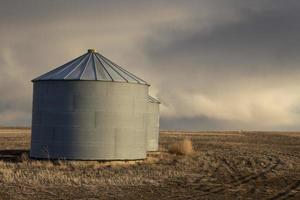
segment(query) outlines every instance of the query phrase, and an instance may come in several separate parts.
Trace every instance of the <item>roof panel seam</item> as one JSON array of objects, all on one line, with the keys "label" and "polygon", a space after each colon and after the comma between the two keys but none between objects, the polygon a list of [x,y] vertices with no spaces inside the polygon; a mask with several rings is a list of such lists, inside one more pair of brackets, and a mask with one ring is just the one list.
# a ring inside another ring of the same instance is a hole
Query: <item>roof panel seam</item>
[{"label": "roof panel seam", "polygon": [[68,73],[63,79],[65,79],[71,75],[76,69],[80,67],[80,65],[83,61],[84,59],[85,61],[86,57],[82,59],[76,66],[73,70],[70,70],[72,71]]},{"label": "roof panel seam", "polygon": [[108,74],[112,81],[114,81],[114,80],[107,70],[105,66],[103,64],[101,60],[98,56],[99,55],[95,54],[96,57],[102,66],[105,70],[107,74]]},{"label": "roof panel seam", "polygon": [[[56,77],[55,76],[60,74],[61,73],[65,71],[72,66],[72,63],[69,64],[64,68],[60,71],[56,72],[52,75],[52,77]],[[85,58],[83,57],[78,60],[80,61]],[[74,62],[76,62],[75,60]],[[80,63],[80,62],[79,61],[79,63]]]},{"label": "roof panel seam", "polygon": [[[84,54],[66,63],[61,66],[50,71],[45,74],[42,75],[35,79],[33,80],[39,80],[45,77],[50,75],[51,78],[54,74],[57,74],[58,73],[60,69],[64,68],[64,67],[67,68],[71,65],[72,62],[76,62],[76,61],[81,59],[87,54]],[[52,76],[51,74],[52,72],[53,74]],[[66,69],[62,70],[64,71]]]},{"label": "roof panel seam", "polygon": [[110,62],[111,63],[116,67],[125,73],[129,76],[133,78],[134,79],[139,79],[135,81],[138,81],[136,82],[143,83],[147,83],[147,82],[131,73],[121,67],[113,62],[107,58],[101,55],[102,58]]},{"label": "roof panel seam", "polygon": [[91,55],[89,55],[89,57],[83,70],[80,76],[79,75],[79,79],[81,79],[86,70],[88,65],[90,61]]},{"label": "roof panel seam", "polygon": [[[125,72],[121,69],[117,67],[117,68],[129,76],[133,79],[138,83],[141,83],[137,80],[136,79],[136,78],[130,74]],[[102,60],[107,60],[109,62],[113,64],[113,62],[108,59],[100,54],[99,55],[104,59]],[[107,62],[106,61],[106,63],[107,63]]]},{"label": "roof panel seam", "polygon": [[[114,71],[118,74],[119,74],[119,77],[120,75],[122,79],[123,78],[126,82],[130,82],[123,76],[122,77],[121,73],[120,73],[111,66],[110,65],[107,61],[103,59],[104,62]],[[99,53],[99,55],[100,55],[100,54]]]},{"label": "roof panel seam", "polygon": [[96,73],[98,73],[96,69],[96,63],[95,65],[94,55],[92,55],[93,68],[94,70],[95,76],[95,80],[98,80],[98,74]]}]

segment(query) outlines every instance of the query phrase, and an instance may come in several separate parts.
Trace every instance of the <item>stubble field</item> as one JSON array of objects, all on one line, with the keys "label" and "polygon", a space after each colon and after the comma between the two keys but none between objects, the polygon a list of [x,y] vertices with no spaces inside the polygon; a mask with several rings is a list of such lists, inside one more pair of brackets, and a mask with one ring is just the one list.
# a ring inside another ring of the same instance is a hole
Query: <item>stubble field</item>
[{"label": "stubble field", "polygon": [[[113,162],[90,161],[40,160],[29,160],[28,153],[30,142],[30,129],[0,129],[0,199],[271,199],[300,199],[300,133],[260,132],[187,132],[162,131],[160,135],[160,152],[149,153],[148,157],[145,161]],[[185,138],[191,138],[195,151],[192,155],[176,155],[168,152],[169,146]]]}]

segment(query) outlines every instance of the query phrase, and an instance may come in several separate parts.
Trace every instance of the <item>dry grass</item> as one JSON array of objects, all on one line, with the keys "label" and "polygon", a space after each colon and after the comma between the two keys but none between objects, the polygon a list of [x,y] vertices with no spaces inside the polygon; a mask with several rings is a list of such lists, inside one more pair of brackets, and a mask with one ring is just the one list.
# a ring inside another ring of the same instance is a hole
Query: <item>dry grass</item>
[{"label": "dry grass", "polygon": [[197,136],[231,136],[239,135],[242,133],[239,131],[160,131],[160,135],[165,136],[165,135],[168,136],[184,137],[188,136],[190,137]]},{"label": "dry grass", "polygon": [[192,142],[190,138],[185,138],[184,140],[176,142],[170,145],[168,151],[173,154],[182,155],[189,155],[195,152],[194,151],[194,150]]},{"label": "dry grass", "polygon": [[[218,132],[206,133],[176,133],[160,134],[160,152],[149,152],[146,160],[140,161],[81,161],[59,160],[33,160],[28,157],[28,151],[30,144],[30,134],[18,134],[9,132],[0,134],[0,199],[86,199],[193,199],[197,198],[204,199],[300,199],[300,137],[295,137],[290,133],[285,134],[249,132],[244,132],[235,134]],[[181,155],[191,155],[192,156],[178,156]]]}]

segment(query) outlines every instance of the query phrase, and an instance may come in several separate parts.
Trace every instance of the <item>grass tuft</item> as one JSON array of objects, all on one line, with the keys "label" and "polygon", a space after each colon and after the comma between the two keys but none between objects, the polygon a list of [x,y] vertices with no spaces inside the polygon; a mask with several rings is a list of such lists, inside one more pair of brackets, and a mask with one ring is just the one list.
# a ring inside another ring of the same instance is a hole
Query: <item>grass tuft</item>
[{"label": "grass tuft", "polygon": [[180,141],[177,142],[170,145],[168,150],[169,152],[170,153],[180,155],[189,155],[195,152],[194,151],[194,150],[192,142],[190,138],[185,138],[184,140]]},{"label": "grass tuft", "polygon": [[29,156],[27,152],[24,152],[20,155],[19,160],[22,162],[26,162],[30,161],[30,160]]}]

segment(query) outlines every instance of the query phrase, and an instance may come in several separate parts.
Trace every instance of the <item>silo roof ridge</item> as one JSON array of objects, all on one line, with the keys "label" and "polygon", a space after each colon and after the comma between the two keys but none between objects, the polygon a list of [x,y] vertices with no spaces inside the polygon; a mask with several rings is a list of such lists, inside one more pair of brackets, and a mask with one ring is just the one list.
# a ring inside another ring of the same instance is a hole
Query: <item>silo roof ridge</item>
[{"label": "silo roof ridge", "polygon": [[149,85],[147,82],[128,71],[113,62],[99,53],[94,49],[88,49],[87,53],[80,56],[55,69],[48,72],[32,80],[33,82],[37,81],[58,80],[80,80],[103,81],[108,81],[125,82],[142,84]]}]

